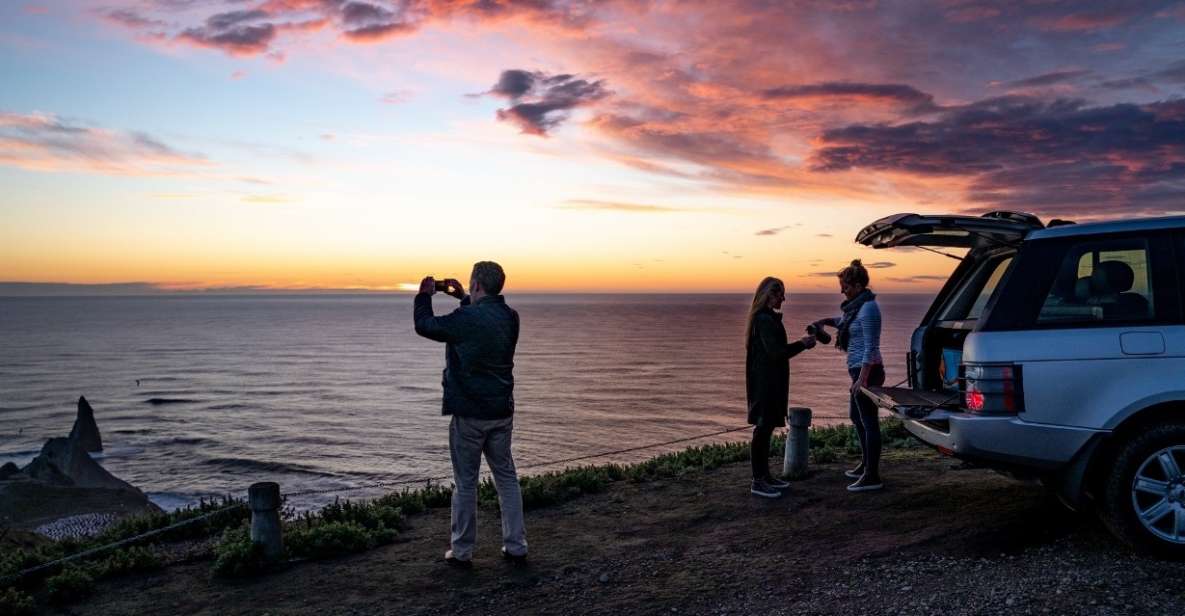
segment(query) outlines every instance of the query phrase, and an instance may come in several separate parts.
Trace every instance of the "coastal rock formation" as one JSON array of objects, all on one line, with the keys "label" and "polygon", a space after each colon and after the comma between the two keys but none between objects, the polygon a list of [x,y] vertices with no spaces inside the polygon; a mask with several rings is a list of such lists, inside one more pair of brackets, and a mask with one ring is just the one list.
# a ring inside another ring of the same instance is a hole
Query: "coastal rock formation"
[{"label": "coastal rock formation", "polygon": [[52,483],[58,483],[55,479],[55,471],[69,479],[71,485],[88,488],[100,488],[139,492],[135,487],[117,478],[92,459],[81,443],[73,438],[59,438],[48,439],[40,454],[22,471],[31,477]]},{"label": "coastal rock formation", "polygon": [[0,467],[0,481],[6,480],[17,475],[21,472],[19,467],[15,463],[9,462]]},{"label": "coastal rock formation", "polygon": [[[102,451],[102,442],[92,409],[83,396],[78,401],[78,414],[70,436],[49,439],[35,458],[22,469],[10,463],[0,467],[0,519],[9,520],[16,528],[30,530],[42,526],[68,534],[74,530],[101,526],[96,520],[110,521],[116,517],[138,512],[159,511],[139,489],[111,474],[90,456],[90,451]],[[54,526],[53,522],[67,516],[90,520],[87,524],[72,524]]]},{"label": "coastal rock formation", "polygon": [[69,437],[72,440],[76,440],[86,452],[99,452],[103,450],[101,434],[94,417],[94,411],[83,395],[79,397],[77,416]]}]

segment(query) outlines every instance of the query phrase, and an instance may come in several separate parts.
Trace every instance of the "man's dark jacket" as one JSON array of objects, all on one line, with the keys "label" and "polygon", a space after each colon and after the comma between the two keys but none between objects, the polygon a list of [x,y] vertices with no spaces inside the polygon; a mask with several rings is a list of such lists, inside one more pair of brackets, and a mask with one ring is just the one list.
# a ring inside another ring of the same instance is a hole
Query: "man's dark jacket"
[{"label": "man's dark jacket", "polygon": [[513,388],[513,358],[519,334],[519,318],[517,312],[507,306],[502,295],[485,296],[472,305],[468,296],[462,301],[461,306],[449,314],[437,317],[433,315],[431,293],[420,293],[415,297],[414,310],[415,331],[422,336],[446,344],[446,367],[443,374],[443,395],[442,414],[479,419],[500,419],[512,416],[514,411]]},{"label": "man's dark jacket", "polygon": [[782,322],[782,315],[768,308],[763,308],[753,316],[752,328],[747,343],[746,380],[748,408],[748,423],[758,426],[784,427],[788,403],[789,375],[789,359],[806,349],[800,340],[787,345],[787,335]]}]

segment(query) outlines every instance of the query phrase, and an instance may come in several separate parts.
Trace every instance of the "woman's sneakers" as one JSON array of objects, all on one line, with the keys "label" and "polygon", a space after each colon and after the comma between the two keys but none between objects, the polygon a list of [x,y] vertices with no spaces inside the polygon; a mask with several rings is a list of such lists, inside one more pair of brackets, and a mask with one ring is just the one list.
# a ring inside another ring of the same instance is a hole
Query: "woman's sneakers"
[{"label": "woman's sneakers", "polygon": [[852,479],[858,479],[863,476],[864,472],[863,463],[855,468],[844,472],[845,476]]},{"label": "woman's sneakers", "polygon": [[769,479],[767,480],[753,480],[751,487],[751,494],[767,498],[779,498],[783,495],[780,489],[774,484],[778,480]]},{"label": "woman's sneakers", "polygon": [[879,490],[883,488],[883,482],[878,478],[869,478],[866,476],[861,476],[856,482],[846,487],[849,492],[859,492]]}]

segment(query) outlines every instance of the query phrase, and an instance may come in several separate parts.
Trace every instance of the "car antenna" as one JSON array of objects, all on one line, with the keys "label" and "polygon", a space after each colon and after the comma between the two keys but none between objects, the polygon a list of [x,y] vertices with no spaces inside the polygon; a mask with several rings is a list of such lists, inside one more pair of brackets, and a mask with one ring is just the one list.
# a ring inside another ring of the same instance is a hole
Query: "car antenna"
[{"label": "car antenna", "polygon": [[960,261],[960,262],[964,260],[964,257],[961,257],[947,253],[943,252],[925,246],[917,245],[914,247],[924,250],[943,256],[954,259]]}]

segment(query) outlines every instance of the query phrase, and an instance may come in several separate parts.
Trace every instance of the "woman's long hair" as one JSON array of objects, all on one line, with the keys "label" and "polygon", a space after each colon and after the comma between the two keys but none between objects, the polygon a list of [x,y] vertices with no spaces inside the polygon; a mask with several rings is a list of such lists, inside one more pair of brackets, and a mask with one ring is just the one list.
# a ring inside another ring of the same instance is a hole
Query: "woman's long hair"
[{"label": "woman's long hair", "polygon": [[768,306],[771,296],[780,291],[785,292],[785,285],[781,280],[775,277],[766,277],[760,283],[757,288],[748,314],[745,331],[746,333],[746,349],[748,349],[753,327],[753,320],[757,312]]}]

